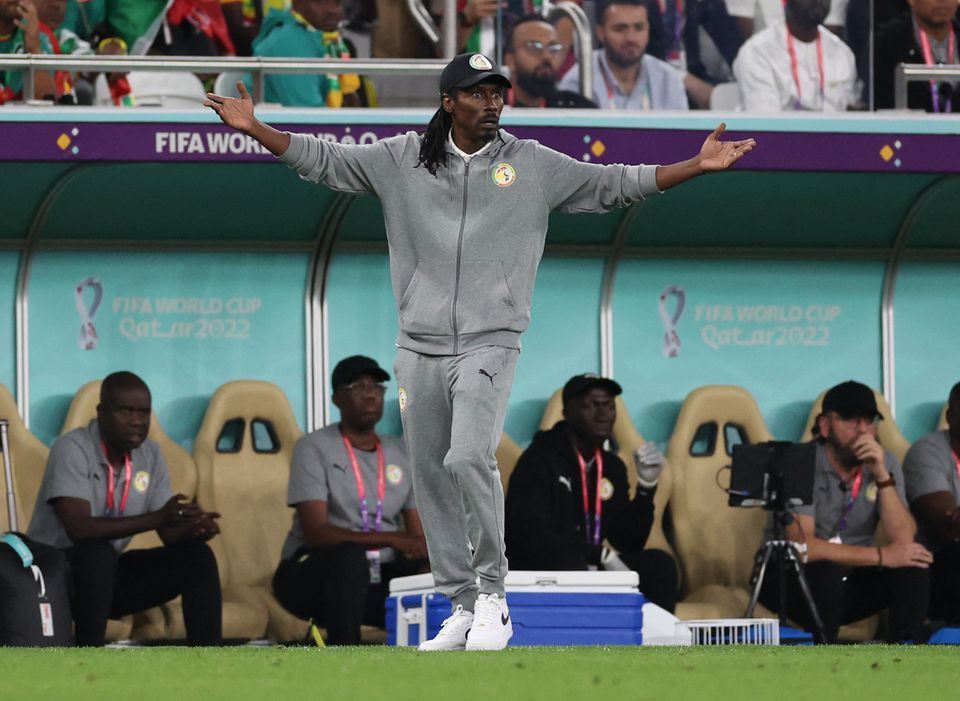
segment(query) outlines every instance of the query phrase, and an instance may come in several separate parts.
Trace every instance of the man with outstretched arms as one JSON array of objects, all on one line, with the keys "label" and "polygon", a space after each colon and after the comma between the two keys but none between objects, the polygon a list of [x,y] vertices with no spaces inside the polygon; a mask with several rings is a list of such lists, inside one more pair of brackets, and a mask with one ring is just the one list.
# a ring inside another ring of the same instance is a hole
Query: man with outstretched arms
[{"label": "man with outstretched arms", "polygon": [[411,132],[364,146],[329,143],[310,136],[280,132],[256,119],[250,95],[240,86],[240,100],[209,94],[206,103],[226,124],[254,138],[305,178],[343,192],[378,195],[383,207],[389,249],[392,284],[399,311],[398,353],[395,365],[403,426],[414,473],[414,489],[426,536],[432,571],[438,590],[450,598],[455,609],[435,639],[423,643],[420,649],[503,649],[513,632],[503,586],[507,568],[503,537],[503,494],[495,457],[520,346],[520,335],[529,325],[531,297],[551,211],[602,212],[649,197],[707,171],[726,169],[754,147],[754,140],[720,142],[724,124],[711,134],[695,157],[669,166],[596,165],[579,162],[531,140],[520,140],[498,127],[508,80],[482,53],[455,56],[443,70],[439,86],[440,105],[423,134]]}]

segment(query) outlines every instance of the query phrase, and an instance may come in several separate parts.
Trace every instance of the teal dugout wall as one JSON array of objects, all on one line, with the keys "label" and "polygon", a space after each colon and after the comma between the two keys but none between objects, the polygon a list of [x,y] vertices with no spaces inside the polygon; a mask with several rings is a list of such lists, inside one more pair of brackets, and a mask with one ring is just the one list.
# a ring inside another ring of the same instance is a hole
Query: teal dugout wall
[{"label": "teal dugout wall", "polygon": [[[738,171],[697,180],[656,199],[602,216],[553,215],[507,420],[507,432],[521,443],[530,441],[547,398],[573,373],[610,372],[624,385],[627,406],[639,430],[656,441],[667,440],[680,403],[690,390],[705,383],[739,383],[754,393],[775,436],[795,440],[817,393],[850,376],[882,389],[896,399],[898,421],[910,440],[932,429],[956,372],[954,359],[960,343],[955,289],[960,268],[958,165],[945,156],[960,147],[960,122],[911,117],[758,118],[736,115],[730,128],[759,137],[760,145]],[[124,366],[143,373],[153,387],[159,417],[174,438],[189,446],[214,388],[230,379],[263,378],[281,385],[305,430],[337,418],[325,380],[336,359],[362,351],[391,369],[397,322],[389,280],[381,211],[375,198],[343,196],[298,180],[289,170],[240,142],[205,153],[220,128],[200,113],[150,114],[124,111],[77,113],[11,110],[0,116],[0,173],[15,204],[0,225],[0,381],[22,396],[32,428],[48,443],[56,435],[71,395],[83,382]],[[690,156],[716,121],[715,117],[591,113],[576,121],[542,112],[506,114],[507,128],[592,162],[668,162]],[[292,110],[262,115],[268,120],[342,141],[369,141],[425,123],[430,114],[368,110],[360,115]],[[104,300],[94,319],[100,341],[96,349],[83,351],[76,341],[81,319],[72,290],[88,276],[103,283]],[[686,307],[678,321],[679,355],[665,357],[659,295],[672,284],[684,288]],[[400,432],[395,402],[389,401],[383,430]],[[16,344],[15,319],[26,318],[24,343]],[[66,133],[74,147],[52,146]]]},{"label": "teal dugout wall", "polygon": [[13,331],[15,327],[14,315],[16,280],[19,257],[17,253],[9,251],[0,251],[0,329],[4,330],[0,334],[0,383],[13,390],[16,384],[16,345]]}]

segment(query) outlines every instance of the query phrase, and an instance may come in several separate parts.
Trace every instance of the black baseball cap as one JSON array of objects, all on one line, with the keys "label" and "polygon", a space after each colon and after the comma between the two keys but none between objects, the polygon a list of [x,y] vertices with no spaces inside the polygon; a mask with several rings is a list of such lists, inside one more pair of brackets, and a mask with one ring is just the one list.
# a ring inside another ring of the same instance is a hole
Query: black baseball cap
[{"label": "black baseball cap", "polygon": [[499,70],[491,59],[481,53],[464,53],[453,58],[444,69],[441,75],[439,85],[440,95],[447,93],[452,89],[469,87],[487,79],[491,79],[510,89],[513,83]]},{"label": "black baseball cap", "polygon": [[600,388],[605,390],[614,396],[619,396],[622,392],[622,388],[618,383],[611,379],[602,377],[596,374],[590,373],[573,376],[564,386],[562,392],[562,400],[565,405],[570,399],[581,396],[594,388]]},{"label": "black baseball cap", "polygon": [[369,375],[379,382],[384,382],[390,379],[389,374],[379,366],[375,360],[369,357],[360,355],[355,355],[343,359],[337,363],[332,373],[331,381],[333,392],[345,385],[349,384],[362,375]]},{"label": "black baseball cap", "polygon": [[845,419],[855,418],[880,419],[884,418],[878,409],[874,392],[871,388],[861,383],[850,380],[832,387],[824,396],[821,412],[826,413],[832,411]]}]

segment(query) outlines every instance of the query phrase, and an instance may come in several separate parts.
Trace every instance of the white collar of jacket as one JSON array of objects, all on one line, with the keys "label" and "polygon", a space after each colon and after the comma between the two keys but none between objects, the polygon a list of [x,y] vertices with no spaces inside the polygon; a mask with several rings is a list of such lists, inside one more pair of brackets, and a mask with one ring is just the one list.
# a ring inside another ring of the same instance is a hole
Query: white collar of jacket
[{"label": "white collar of jacket", "polygon": [[462,158],[465,162],[469,163],[472,158],[478,156],[488,150],[494,142],[494,139],[484,145],[481,149],[471,154],[466,153],[455,144],[452,135],[452,128],[448,133],[447,143],[451,150]]}]

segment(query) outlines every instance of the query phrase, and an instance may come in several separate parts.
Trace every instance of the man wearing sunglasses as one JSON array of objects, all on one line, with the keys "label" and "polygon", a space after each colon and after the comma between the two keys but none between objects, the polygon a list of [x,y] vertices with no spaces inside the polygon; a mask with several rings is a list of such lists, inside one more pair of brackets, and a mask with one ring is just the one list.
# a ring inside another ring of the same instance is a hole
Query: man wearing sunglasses
[{"label": "man wearing sunglasses", "polygon": [[340,421],[302,437],[295,447],[288,489],[288,504],[295,509],[292,526],[282,550],[281,560],[273,581],[274,592],[282,605],[293,614],[326,626],[328,644],[359,644],[361,623],[384,627],[384,605],[388,583],[394,577],[414,574],[426,568],[427,552],[420,518],[414,502],[410,467],[403,441],[398,437],[378,435],[375,428],[383,415],[385,384],[391,377],[372,358],[357,355],[340,360],[332,374],[333,402],[340,412]]},{"label": "man wearing sunglasses", "polygon": [[596,104],[579,93],[557,89],[556,72],[566,55],[567,47],[559,41],[554,27],[540,16],[531,14],[521,17],[513,26],[505,44],[504,62],[509,69],[513,87],[507,91],[506,105],[517,107],[578,108],[596,108]]}]

